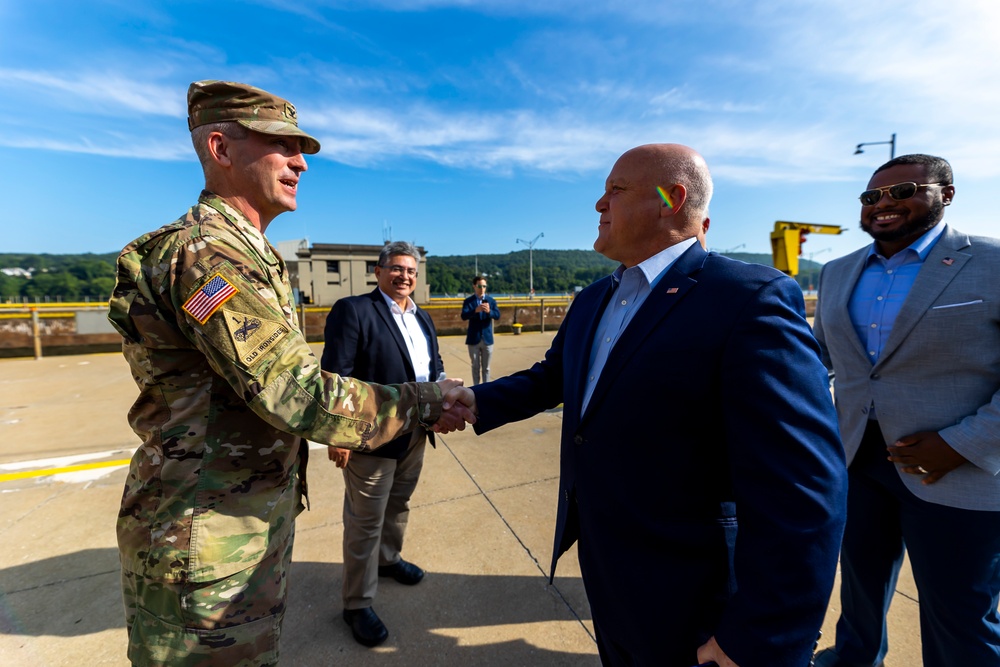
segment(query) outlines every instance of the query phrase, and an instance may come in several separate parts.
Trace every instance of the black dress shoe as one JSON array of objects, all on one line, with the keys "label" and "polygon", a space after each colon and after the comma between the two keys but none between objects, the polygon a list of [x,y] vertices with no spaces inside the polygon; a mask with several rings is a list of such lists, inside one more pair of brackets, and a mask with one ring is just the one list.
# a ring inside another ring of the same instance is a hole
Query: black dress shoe
[{"label": "black dress shoe", "polygon": [[368,647],[374,647],[384,642],[388,636],[388,629],[370,607],[350,610],[346,608],[343,612],[343,619],[351,628],[354,639],[359,643]]},{"label": "black dress shoe", "polygon": [[400,559],[397,563],[390,565],[378,567],[378,575],[381,577],[391,577],[401,584],[408,585],[414,585],[420,582],[424,576],[424,571],[419,567],[413,564]]},{"label": "black dress shoe", "polygon": [[[815,667],[871,667],[870,663],[864,663],[842,660],[832,647],[817,652],[814,656],[812,664]],[[884,667],[884,662],[880,662],[874,667]]]}]

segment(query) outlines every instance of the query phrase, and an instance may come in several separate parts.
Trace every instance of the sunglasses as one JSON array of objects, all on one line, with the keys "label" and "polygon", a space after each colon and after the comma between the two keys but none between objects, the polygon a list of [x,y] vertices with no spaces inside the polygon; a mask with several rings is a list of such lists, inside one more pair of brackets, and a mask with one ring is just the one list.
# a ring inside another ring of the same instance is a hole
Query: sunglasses
[{"label": "sunglasses", "polygon": [[872,206],[878,203],[882,198],[884,193],[888,193],[891,198],[896,201],[900,201],[913,197],[920,188],[945,185],[944,183],[935,183],[919,184],[912,182],[906,182],[888,186],[886,186],[864,191],[859,197],[861,203],[865,206]]}]

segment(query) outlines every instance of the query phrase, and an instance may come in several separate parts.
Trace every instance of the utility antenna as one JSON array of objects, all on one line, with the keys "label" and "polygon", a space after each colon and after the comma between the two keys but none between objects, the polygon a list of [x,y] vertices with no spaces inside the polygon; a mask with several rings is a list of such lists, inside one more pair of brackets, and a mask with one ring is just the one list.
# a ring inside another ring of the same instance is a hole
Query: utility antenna
[{"label": "utility antenna", "polygon": [[392,239],[392,232],[391,227],[386,220],[384,220],[382,229],[383,243],[384,245],[390,243]]}]

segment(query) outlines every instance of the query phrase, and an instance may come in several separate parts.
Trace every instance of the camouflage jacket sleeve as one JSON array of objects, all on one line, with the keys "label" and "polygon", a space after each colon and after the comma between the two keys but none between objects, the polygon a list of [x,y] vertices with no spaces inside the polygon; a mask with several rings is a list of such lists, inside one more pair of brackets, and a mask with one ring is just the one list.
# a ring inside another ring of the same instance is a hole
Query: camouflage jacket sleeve
[{"label": "camouflage jacket sleeve", "polygon": [[274,267],[267,264],[237,233],[230,238],[205,236],[190,240],[173,249],[175,265],[160,293],[176,315],[178,328],[204,355],[215,372],[219,374],[259,417],[278,429],[325,444],[361,450],[375,448],[413,429],[416,423],[433,423],[440,415],[441,391],[435,383],[409,383],[398,385],[375,385],[321,371],[320,365],[294,321],[294,307],[280,302],[278,295],[289,293]]}]

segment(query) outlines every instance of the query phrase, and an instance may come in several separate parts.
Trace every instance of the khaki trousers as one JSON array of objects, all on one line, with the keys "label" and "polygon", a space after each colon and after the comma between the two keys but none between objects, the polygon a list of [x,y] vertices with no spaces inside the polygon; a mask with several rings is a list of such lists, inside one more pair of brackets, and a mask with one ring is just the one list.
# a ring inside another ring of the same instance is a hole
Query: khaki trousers
[{"label": "khaki trousers", "polygon": [[343,513],[344,530],[343,551],[344,564],[343,585],[343,602],[345,610],[371,607],[378,584],[378,566],[394,564],[399,561],[409,514],[409,502],[421,472],[426,440],[426,433],[421,429],[415,433],[407,450],[399,460],[352,452],[344,472],[345,490]]}]

